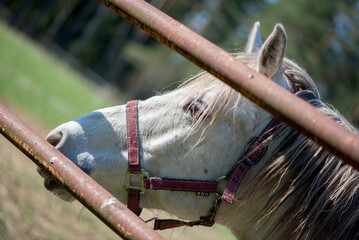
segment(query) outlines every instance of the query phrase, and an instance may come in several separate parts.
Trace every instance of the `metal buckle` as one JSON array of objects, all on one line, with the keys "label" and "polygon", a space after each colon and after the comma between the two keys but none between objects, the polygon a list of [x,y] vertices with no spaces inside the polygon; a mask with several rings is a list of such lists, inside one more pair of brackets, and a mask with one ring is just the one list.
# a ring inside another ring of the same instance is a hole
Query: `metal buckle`
[{"label": "metal buckle", "polygon": [[262,148],[259,153],[257,157],[256,156],[255,161],[253,161],[249,158],[251,157],[247,157],[245,160],[248,164],[253,165],[255,165],[260,161],[267,151],[267,147],[268,149],[267,145],[266,147]]},{"label": "metal buckle", "polygon": [[212,218],[213,216],[209,217],[200,217],[200,225],[202,226],[211,227],[213,226],[215,222],[214,218]]},{"label": "metal buckle", "polygon": [[145,223],[149,223],[149,222],[158,220],[158,218],[156,217],[154,217],[147,220],[143,220],[141,217],[141,221],[142,219]]},{"label": "metal buckle", "polygon": [[245,161],[250,165],[255,165],[259,162],[260,158],[256,158],[256,161],[253,161],[249,159],[251,158],[246,158]]},{"label": "metal buckle", "polygon": [[[220,186],[219,183],[220,181],[228,179],[227,178],[227,176],[225,175],[220,177],[216,180],[216,181],[218,185],[218,190]],[[219,190],[215,193],[217,196],[217,197],[221,197],[223,193],[224,192]],[[225,183],[224,188],[226,188],[226,184]]]},{"label": "metal buckle", "polygon": [[[146,190],[145,183],[145,179],[149,177],[149,174],[143,169],[141,169],[140,172],[136,173],[130,173],[129,170],[126,174],[126,189],[130,189],[139,190],[140,192],[140,194],[144,194],[145,190]],[[131,178],[133,177],[140,178],[139,181],[142,184],[139,186],[131,185]]]},{"label": "metal buckle", "polygon": [[[259,150],[261,152],[254,152],[254,154],[258,154],[253,162],[251,159],[249,158],[252,156],[250,156],[246,158],[245,157],[245,161],[250,165],[256,165],[261,159],[266,152],[267,150],[267,146]],[[243,156],[245,156],[249,150],[251,150],[257,146],[253,145],[254,143],[259,142],[259,143],[263,142],[263,139],[260,137],[254,137],[245,148],[243,152]]]}]

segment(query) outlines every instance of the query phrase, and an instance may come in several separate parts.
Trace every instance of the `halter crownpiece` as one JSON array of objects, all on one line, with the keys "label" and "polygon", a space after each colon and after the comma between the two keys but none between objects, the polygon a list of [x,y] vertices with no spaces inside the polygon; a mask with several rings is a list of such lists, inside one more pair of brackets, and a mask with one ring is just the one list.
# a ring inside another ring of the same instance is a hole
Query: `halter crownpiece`
[{"label": "halter crownpiece", "polygon": [[[127,103],[126,110],[127,126],[128,160],[129,169],[126,175],[126,186],[128,193],[128,208],[137,215],[140,215],[142,209],[139,207],[140,195],[145,193],[146,190],[162,190],[177,191],[194,192],[198,195],[203,196],[209,196],[210,193],[216,193],[218,196],[214,203],[209,216],[202,217],[198,220],[187,222],[179,220],[167,219],[155,219],[154,230],[161,230],[183,226],[194,226],[198,225],[210,227],[215,223],[215,217],[222,199],[228,204],[232,204],[236,192],[242,179],[249,168],[259,162],[263,155],[265,154],[266,148],[258,147],[263,141],[269,138],[281,123],[279,120],[273,119],[258,138],[253,139],[244,153],[229,173],[225,177],[228,182],[223,194],[218,190],[218,182],[222,177],[214,181],[187,180],[179,179],[169,179],[157,177],[150,177],[145,170],[141,168],[140,161],[141,160],[138,121],[138,101],[134,100]],[[252,153],[248,158],[247,153]]]}]

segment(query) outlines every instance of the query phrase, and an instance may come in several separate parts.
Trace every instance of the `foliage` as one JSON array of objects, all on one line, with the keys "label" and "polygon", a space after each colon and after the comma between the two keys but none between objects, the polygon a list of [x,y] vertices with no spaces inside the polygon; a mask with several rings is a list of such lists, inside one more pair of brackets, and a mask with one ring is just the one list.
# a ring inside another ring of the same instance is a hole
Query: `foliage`
[{"label": "foliage", "polygon": [[[319,85],[322,96],[357,123],[359,123],[359,107],[352,103],[358,102],[359,97],[358,84],[358,71],[359,48],[357,44],[359,37],[357,29],[359,24],[359,2],[355,0],[342,1],[308,0],[220,0],[216,1],[206,0],[197,1],[153,0],[149,2],[197,32],[230,52],[241,50],[253,21],[260,20],[264,36],[272,30],[275,23],[282,22],[286,29],[289,38],[287,56],[295,60],[305,67]],[[116,86],[127,93],[126,99],[133,98],[146,98],[170,85],[174,87],[182,80],[189,75],[195,74],[199,69],[186,61],[182,57],[163,46],[95,1],[78,0],[64,2],[43,0],[19,1],[5,1],[1,12],[4,19],[14,26],[51,49],[54,44],[62,48],[83,64],[93,70],[111,84]]]},{"label": "foliage", "polygon": [[337,108],[359,126],[359,90],[359,71],[358,67],[359,61],[359,46],[355,43],[359,42],[359,35],[357,30],[359,26],[359,1],[349,1],[335,0],[331,1],[319,0],[314,1],[306,0],[283,0],[274,5],[268,5],[255,17],[261,20],[263,28],[268,34],[272,27],[277,22],[282,22],[285,26],[289,38],[288,42],[287,57],[294,59],[304,67],[318,84],[323,97]]},{"label": "foliage", "polygon": [[[264,37],[272,30],[275,23],[280,22],[285,26],[289,38],[287,56],[295,60],[307,69],[309,73],[319,85],[322,96],[355,122],[359,124],[359,107],[352,103],[359,101],[358,81],[359,69],[358,71],[359,48],[356,43],[359,39],[358,29],[359,21],[359,2],[355,0],[335,0],[331,1],[319,0],[220,0],[216,1],[206,0],[195,1],[185,0],[181,1],[169,0],[149,0],[152,4],[218,45],[230,52],[242,50],[251,26],[257,20],[261,20],[261,27]],[[19,1],[5,1],[2,16],[14,26],[52,49],[53,44],[59,46],[83,64],[90,68],[109,82],[126,92],[128,98],[146,98],[170,85],[174,87],[184,78],[196,73],[200,70],[178,55],[157,42],[97,2],[80,0],[63,2],[43,0]]]}]

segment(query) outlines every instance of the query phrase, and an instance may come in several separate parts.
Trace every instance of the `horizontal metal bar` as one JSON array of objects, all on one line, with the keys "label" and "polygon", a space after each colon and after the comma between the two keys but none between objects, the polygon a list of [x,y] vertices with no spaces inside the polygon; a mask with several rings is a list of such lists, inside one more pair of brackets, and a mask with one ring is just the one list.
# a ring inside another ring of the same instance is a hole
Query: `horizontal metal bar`
[{"label": "horizontal metal bar", "polygon": [[123,239],[159,240],[163,238],[159,235],[126,207],[79,168],[75,164],[42,138],[23,122],[7,109],[4,105],[0,103],[0,132],[3,135],[41,168],[47,171],[55,181],[62,185],[68,191],[79,201],[99,218]]},{"label": "horizontal metal bar", "polygon": [[359,170],[359,136],[341,126],[306,102],[292,94],[264,76],[246,66],[225,51],[215,45],[192,31],[185,26],[154,7],[143,0],[97,0],[112,10],[143,30],[156,39],[182,55],[198,66],[212,74],[278,118],[302,134],[308,137],[358,170]]}]

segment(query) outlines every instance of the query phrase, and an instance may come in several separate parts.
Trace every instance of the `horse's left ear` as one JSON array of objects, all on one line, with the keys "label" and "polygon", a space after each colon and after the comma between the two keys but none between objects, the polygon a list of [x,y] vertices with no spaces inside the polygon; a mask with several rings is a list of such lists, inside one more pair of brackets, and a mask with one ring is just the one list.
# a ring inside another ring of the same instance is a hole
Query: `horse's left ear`
[{"label": "horse's left ear", "polygon": [[284,28],[281,24],[276,24],[273,31],[264,43],[258,56],[257,71],[263,74],[269,78],[273,78],[277,73],[283,73],[283,61],[286,48],[287,37]]},{"label": "horse's left ear", "polygon": [[259,29],[260,27],[260,25],[259,21],[257,21],[252,28],[251,32],[249,35],[246,45],[245,49],[245,53],[254,53],[258,52],[261,48],[263,44],[261,38]]}]

